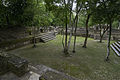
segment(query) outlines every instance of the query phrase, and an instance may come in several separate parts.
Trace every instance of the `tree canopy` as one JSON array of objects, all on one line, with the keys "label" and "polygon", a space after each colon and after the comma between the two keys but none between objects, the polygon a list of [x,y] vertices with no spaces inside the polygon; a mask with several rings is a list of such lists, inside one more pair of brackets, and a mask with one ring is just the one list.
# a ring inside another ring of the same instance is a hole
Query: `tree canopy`
[{"label": "tree canopy", "polygon": [[[56,26],[64,26],[65,20],[65,10],[67,10],[67,16],[69,19],[70,13],[70,9],[73,9],[71,10],[72,16],[72,20],[71,18],[72,22],[75,15],[77,3],[79,5],[78,8],[82,5],[81,10],[82,10],[79,14],[78,28],[79,27],[83,27],[85,26],[85,22],[86,16],[87,14],[91,14],[90,22],[89,25],[93,25],[101,23],[103,24],[108,23],[110,19],[109,19],[110,17],[113,22],[115,19],[116,23],[114,21],[114,25],[116,24],[120,16],[120,9],[119,4],[120,6],[120,1],[118,0],[0,0],[0,24],[1,26],[10,25],[14,25],[29,26],[33,26],[31,25],[38,26],[51,26],[49,25]],[[70,21],[68,18],[67,22],[69,23]],[[64,3],[64,2],[66,3],[66,8]],[[69,27],[71,27],[70,25]]]}]

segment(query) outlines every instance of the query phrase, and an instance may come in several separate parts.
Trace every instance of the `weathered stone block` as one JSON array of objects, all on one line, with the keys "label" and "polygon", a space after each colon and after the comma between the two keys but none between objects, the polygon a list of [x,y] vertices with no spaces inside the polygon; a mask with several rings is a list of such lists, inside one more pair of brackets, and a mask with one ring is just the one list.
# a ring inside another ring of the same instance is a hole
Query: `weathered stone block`
[{"label": "weathered stone block", "polygon": [[17,75],[17,76],[21,76],[25,74],[28,70],[28,61],[19,57],[12,54],[2,53],[0,55],[0,64],[2,64],[1,68],[2,67],[3,67],[7,70],[11,71]]}]

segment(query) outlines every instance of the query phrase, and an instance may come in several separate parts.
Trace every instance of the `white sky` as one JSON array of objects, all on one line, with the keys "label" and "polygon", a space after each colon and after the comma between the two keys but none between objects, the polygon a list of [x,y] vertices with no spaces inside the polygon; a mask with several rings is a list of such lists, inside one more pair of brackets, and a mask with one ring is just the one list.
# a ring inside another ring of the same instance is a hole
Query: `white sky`
[{"label": "white sky", "polygon": [[73,3],[73,11],[76,7],[76,3]]}]

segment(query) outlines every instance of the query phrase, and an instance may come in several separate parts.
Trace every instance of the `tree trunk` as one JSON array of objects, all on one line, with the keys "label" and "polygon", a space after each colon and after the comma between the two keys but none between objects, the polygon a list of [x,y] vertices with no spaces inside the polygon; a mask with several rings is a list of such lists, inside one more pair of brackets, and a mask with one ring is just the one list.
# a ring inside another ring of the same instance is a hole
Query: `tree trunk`
[{"label": "tree trunk", "polygon": [[[35,39],[36,35],[35,37],[36,32],[35,25],[34,28],[34,39],[33,44],[33,48],[36,48],[36,37]],[[38,5],[38,0],[37,1],[37,7]]]},{"label": "tree trunk", "polygon": [[77,5],[76,12],[77,12],[75,21],[75,25],[74,38],[74,42],[73,49],[73,53],[77,52],[75,51],[76,47],[76,33],[77,29],[78,17],[78,3]]},{"label": "tree trunk", "polygon": [[63,34],[62,41],[63,49],[64,47],[64,29],[63,29],[61,34]]},{"label": "tree trunk", "polygon": [[72,36],[73,30],[73,25],[71,25],[72,23],[71,24],[72,20],[71,22],[72,15],[72,11],[71,13],[73,5],[73,0],[72,0],[72,4],[70,8],[70,21],[69,26],[72,27],[69,38],[68,45],[68,51],[70,46]]},{"label": "tree trunk", "polygon": [[[67,8],[66,10],[65,17],[66,18],[65,25],[65,42],[64,51],[65,55],[66,55],[70,54],[68,53],[67,40],[67,32],[68,34],[67,29],[68,31],[67,22]],[[67,7],[66,6],[65,0],[64,1],[65,7],[66,9]]]},{"label": "tree trunk", "polygon": [[45,29],[46,27],[44,25],[44,34],[46,32]]},{"label": "tree trunk", "polygon": [[6,14],[6,20],[8,27],[9,25],[9,20],[7,12]]},{"label": "tree trunk", "polygon": [[[65,43],[64,52],[66,56],[68,54],[67,43],[67,22],[66,20],[65,31]],[[67,21],[67,17],[66,15],[66,19]]]},{"label": "tree trunk", "polygon": [[[70,37],[69,37],[69,42],[68,42],[68,50],[70,46],[71,40],[72,39],[72,35],[73,35],[74,24],[75,24],[75,22],[77,20],[78,15],[80,11],[81,11],[82,5],[80,4],[80,7],[78,11],[78,4],[77,4],[77,11],[76,11],[76,15],[75,18],[73,19],[73,23],[72,23],[72,29],[71,28]],[[73,52],[75,52],[74,50]],[[75,40],[76,40],[76,37]],[[76,42],[76,41],[75,41]],[[75,48],[75,47],[74,48]],[[74,49],[75,50],[75,49]]]},{"label": "tree trunk", "polygon": [[75,45],[76,47],[76,35],[77,27],[78,19],[78,15],[77,15],[75,28],[74,36],[74,40],[73,53],[77,52],[74,50],[76,49]]},{"label": "tree trunk", "polygon": [[100,37],[100,43],[102,43],[103,35],[104,35],[103,33]]},{"label": "tree trunk", "polygon": [[88,14],[86,21],[86,35],[83,47],[84,48],[88,47],[85,45],[87,45],[88,33],[89,33],[88,30],[88,24],[90,17],[91,14]]},{"label": "tree trunk", "polygon": [[100,43],[102,43],[102,29],[101,24],[99,24],[100,30]]},{"label": "tree trunk", "polygon": [[108,30],[109,26],[108,25],[106,29],[104,29],[103,34],[100,32],[100,43],[102,43],[102,41],[103,37],[107,30]]},{"label": "tree trunk", "polygon": [[106,61],[110,60],[109,59],[110,51],[110,45],[111,37],[112,25],[112,21],[110,19],[110,23],[108,24],[110,24],[109,31],[109,35],[107,47],[107,54]]},{"label": "tree trunk", "polygon": [[37,47],[36,46],[36,42],[35,35],[35,25],[34,28],[34,35],[33,39],[34,37],[33,44],[33,48]]},{"label": "tree trunk", "polygon": [[103,33],[102,35],[101,33],[100,39],[100,43],[102,43],[103,37],[105,33],[108,29],[108,27]]}]

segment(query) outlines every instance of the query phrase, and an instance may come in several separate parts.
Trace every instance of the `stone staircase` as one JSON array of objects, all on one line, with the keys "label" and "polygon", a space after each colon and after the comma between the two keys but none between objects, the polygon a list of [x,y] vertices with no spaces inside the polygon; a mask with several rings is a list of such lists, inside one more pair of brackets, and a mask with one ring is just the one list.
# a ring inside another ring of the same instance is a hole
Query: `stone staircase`
[{"label": "stone staircase", "polygon": [[[74,77],[69,75],[62,72],[60,72],[56,70],[51,68],[44,65],[38,65],[34,66],[29,66],[30,70],[34,73],[38,74],[39,75],[39,79],[42,80],[80,80]],[[30,80],[30,79],[29,78],[29,80]],[[34,80],[34,79],[33,78],[33,80]],[[36,78],[36,80],[37,80],[37,79]]]},{"label": "stone staircase", "polygon": [[110,45],[112,49],[119,58],[120,56],[120,41],[113,43]]},{"label": "stone staircase", "polygon": [[28,66],[30,71],[24,75],[20,77],[19,77],[14,74],[10,72],[5,74],[6,75],[1,75],[0,78],[0,80],[81,80],[79,79],[69,75],[62,72],[60,72],[56,70],[51,68],[44,65],[38,65],[34,66],[30,65]]},{"label": "stone staircase", "polygon": [[56,34],[53,32],[47,32],[49,33],[44,33],[37,36],[36,39],[37,41],[46,43],[47,42],[52,40],[56,38]]},{"label": "stone staircase", "polygon": [[41,36],[41,39],[43,42],[47,42],[56,38],[56,35],[52,32],[48,32],[50,33],[47,33]]}]

